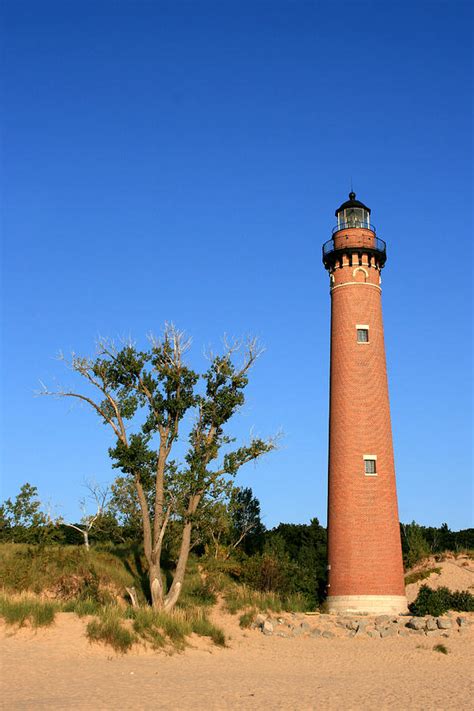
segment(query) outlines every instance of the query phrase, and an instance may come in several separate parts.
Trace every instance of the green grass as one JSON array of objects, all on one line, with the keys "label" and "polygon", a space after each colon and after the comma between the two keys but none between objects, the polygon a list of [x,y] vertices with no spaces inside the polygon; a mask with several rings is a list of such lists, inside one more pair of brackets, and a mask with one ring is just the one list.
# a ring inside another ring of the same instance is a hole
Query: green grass
[{"label": "green grass", "polygon": [[256,612],[255,609],[248,610],[250,611],[245,612],[240,616],[239,620],[239,624],[242,629],[250,628],[256,616]]},{"label": "green grass", "polygon": [[433,647],[433,650],[443,654],[446,655],[448,654],[448,650],[446,646],[442,644],[438,644]]},{"label": "green grass", "polygon": [[94,547],[88,552],[82,546],[32,545],[8,543],[0,545],[0,577],[4,591],[13,593],[30,592],[40,594],[46,591],[51,592],[57,599],[64,600],[93,598],[102,605],[111,602],[115,597],[123,596],[125,587],[134,586],[141,591],[141,562],[136,552],[130,548],[117,546],[112,550],[102,550]]},{"label": "green grass", "polygon": [[435,567],[433,568],[427,569],[410,573],[405,576],[405,585],[407,585],[415,583],[428,578],[431,574],[437,574],[441,573],[441,567]]},{"label": "green grass", "polygon": [[11,599],[4,595],[0,595],[0,615],[8,625],[15,625],[22,627],[28,622],[34,627],[44,627],[53,624],[58,607],[54,603],[35,600],[27,597],[23,597],[18,599]]},{"label": "green grass", "polygon": [[62,611],[67,612],[72,612],[81,617],[89,615],[96,615],[100,613],[103,608],[103,606],[95,600],[90,598],[84,598],[86,599],[70,600],[62,605]]},{"label": "green grass", "polygon": [[225,634],[207,618],[204,610],[197,608],[175,609],[169,613],[155,611],[149,608],[128,609],[127,616],[133,620],[133,628],[142,640],[151,644],[154,649],[168,646],[176,650],[183,650],[187,644],[186,638],[193,633],[210,638],[216,645],[225,646]]},{"label": "green grass", "polygon": [[208,637],[218,646],[225,647],[226,645],[226,639],[223,631],[212,623],[206,616],[200,617],[197,614],[195,618],[192,622],[192,631],[199,636]]},{"label": "green grass", "polygon": [[131,648],[137,639],[135,634],[125,627],[119,613],[118,609],[110,608],[106,608],[102,613],[100,617],[89,622],[85,633],[91,642],[101,642],[109,645],[116,651],[120,653],[125,653]]},{"label": "green grass", "polygon": [[203,573],[201,568],[195,559],[192,556],[189,561],[184,582],[182,591],[177,605],[182,609],[200,607],[208,607],[213,606],[216,602],[216,586],[213,577]]},{"label": "green grass", "polygon": [[296,594],[283,597],[273,592],[267,592],[267,593],[256,591],[245,585],[234,585],[228,587],[224,592],[225,605],[228,612],[234,614],[241,610],[248,608],[254,608],[261,612],[269,611],[278,613],[283,611],[294,612],[302,612],[307,611],[309,607],[308,602],[302,595]]}]

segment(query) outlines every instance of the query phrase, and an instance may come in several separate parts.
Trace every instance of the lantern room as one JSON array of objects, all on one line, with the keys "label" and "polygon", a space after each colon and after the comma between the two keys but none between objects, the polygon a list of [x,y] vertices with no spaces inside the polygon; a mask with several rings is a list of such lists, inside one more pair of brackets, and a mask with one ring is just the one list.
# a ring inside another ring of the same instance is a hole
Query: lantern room
[{"label": "lantern room", "polygon": [[336,210],[335,214],[337,218],[337,225],[334,231],[350,228],[363,228],[375,231],[370,222],[370,217],[371,209],[355,198],[356,194],[352,190],[349,194],[349,199],[345,202]]}]

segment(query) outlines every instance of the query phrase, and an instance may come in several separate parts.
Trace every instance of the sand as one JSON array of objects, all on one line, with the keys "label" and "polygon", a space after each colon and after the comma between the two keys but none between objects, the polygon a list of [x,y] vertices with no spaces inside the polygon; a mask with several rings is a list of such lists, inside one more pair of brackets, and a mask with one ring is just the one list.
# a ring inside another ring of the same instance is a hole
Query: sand
[{"label": "sand", "polygon": [[[86,621],[62,612],[53,627],[36,631],[27,628],[16,631],[2,627],[2,709],[225,709],[424,709],[469,709],[473,691],[472,676],[474,665],[474,624],[461,633],[453,632],[447,639],[420,636],[371,639],[362,637],[326,639],[265,637],[259,630],[240,630],[237,618],[216,610],[214,614],[230,639],[226,649],[220,649],[201,639],[191,639],[192,648],[171,656],[138,648],[125,656],[117,655],[104,646],[87,642],[84,633]],[[442,563],[442,583],[450,586],[458,574],[450,562]],[[441,641],[449,648],[447,656],[433,650],[433,646]],[[472,573],[464,569],[461,573],[468,575],[472,585]]]}]

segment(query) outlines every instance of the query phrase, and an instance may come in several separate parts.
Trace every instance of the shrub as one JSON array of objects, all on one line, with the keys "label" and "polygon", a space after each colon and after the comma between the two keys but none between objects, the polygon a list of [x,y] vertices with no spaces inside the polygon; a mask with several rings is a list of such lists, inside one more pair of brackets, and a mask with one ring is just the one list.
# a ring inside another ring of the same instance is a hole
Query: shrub
[{"label": "shrub", "polygon": [[405,576],[405,585],[413,584],[419,581],[427,578],[433,574],[437,574],[441,573],[441,568],[437,567],[414,572],[409,574]]},{"label": "shrub", "polygon": [[86,634],[90,641],[102,642],[111,646],[117,652],[124,653],[130,649],[136,640],[136,636],[131,631],[124,627],[116,610],[109,608],[102,613],[100,618],[93,620],[87,625]]},{"label": "shrub", "polygon": [[165,646],[168,641],[174,649],[183,650],[186,645],[186,637],[192,633],[211,638],[216,645],[225,646],[225,637],[223,632],[209,621],[203,611],[197,608],[175,609],[169,613],[155,611],[150,608],[138,608],[129,610],[128,614],[133,620],[133,628],[140,638],[149,643],[156,649]]},{"label": "shrub", "polygon": [[250,628],[254,620],[256,615],[256,611],[253,609],[242,614],[239,619],[239,624],[242,629]]},{"label": "shrub", "polygon": [[0,616],[4,619],[7,624],[13,625],[24,626],[28,620],[33,627],[50,626],[54,621],[57,608],[53,603],[44,602],[24,597],[17,600],[13,600],[3,595],[0,598]]},{"label": "shrub", "polygon": [[474,596],[467,591],[461,591],[451,592],[447,587],[443,587],[433,590],[426,585],[422,585],[415,601],[409,605],[409,609],[415,616],[423,616],[427,615],[438,616],[444,614],[447,610],[466,611],[474,611]]},{"label": "shrub", "polygon": [[448,654],[448,650],[446,646],[443,644],[438,644],[433,647],[433,650],[446,655]]},{"label": "shrub", "polygon": [[95,600],[88,598],[84,599],[74,600],[69,601],[63,605],[62,609],[66,612],[72,612],[81,617],[88,615],[96,615],[100,613],[102,607],[100,603]]},{"label": "shrub", "polygon": [[192,622],[192,628],[193,632],[200,636],[208,637],[218,646],[226,647],[226,642],[224,632],[213,624],[209,619],[203,616],[201,617],[197,616]]},{"label": "shrub", "polygon": [[234,584],[226,589],[224,593],[224,598],[227,610],[230,614],[235,614],[240,610],[248,608],[255,608],[260,611],[264,612],[269,611],[276,612],[287,611],[302,612],[311,609],[311,603],[306,597],[298,593],[286,595],[280,595],[274,592],[265,592],[257,591],[245,585],[236,585]]}]

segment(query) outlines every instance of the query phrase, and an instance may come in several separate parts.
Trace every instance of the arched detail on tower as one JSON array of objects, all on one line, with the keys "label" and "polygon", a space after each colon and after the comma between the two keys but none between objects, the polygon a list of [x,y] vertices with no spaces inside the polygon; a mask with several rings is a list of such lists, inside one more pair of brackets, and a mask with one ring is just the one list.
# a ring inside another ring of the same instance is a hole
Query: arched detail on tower
[{"label": "arched detail on tower", "polygon": [[358,282],[367,282],[369,276],[368,272],[365,268],[361,267],[358,267],[353,270],[353,278]]}]

